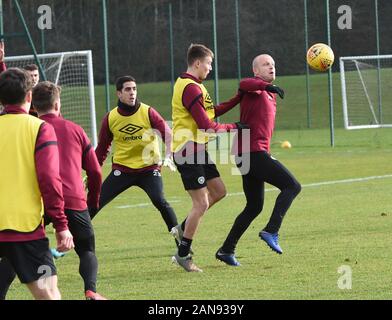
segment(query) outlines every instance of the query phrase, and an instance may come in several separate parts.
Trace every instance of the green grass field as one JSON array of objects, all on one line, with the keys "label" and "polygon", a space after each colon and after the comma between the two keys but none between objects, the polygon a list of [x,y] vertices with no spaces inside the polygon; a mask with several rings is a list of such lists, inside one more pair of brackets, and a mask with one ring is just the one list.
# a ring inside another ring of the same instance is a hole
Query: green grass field
[{"label": "green grass field", "polygon": [[[218,165],[229,195],[210,210],[204,218],[194,241],[195,263],[205,271],[200,274],[187,273],[170,262],[175,250],[174,241],[166,230],[160,215],[140,189],[133,188],[123,193],[100,212],[94,222],[99,270],[98,291],[111,299],[258,299],[392,299],[391,284],[392,239],[390,235],[392,223],[391,184],[392,131],[388,129],[346,131],[340,128],[336,130],[336,148],[329,147],[328,113],[325,79],[319,76],[321,81],[316,84],[325,90],[316,97],[322,104],[322,109],[314,107],[314,124],[316,129],[306,130],[306,113],[303,93],[292,99],[293,105],[284,104],[277,118],[277,129],[273,142],[288,140],[293,144],[293,149],[281,149],[278,142],[273,145],[272,154],[287,166],[303,185],[302,191],[290,209],[282,226],[280,243],[285,253],[279,257],[258,239],[258,232],[266,224],[279,191],[267,185],[264,210],[244,235],[237,248],[237,256],[242,265],[238,268],[229,267],[215,260],[214,254],[225,238],[235,218],[245,205],[240,176],[232,175],[232,165]],[[72,252],[57,262],[60,288],[64,299],[83,299],[83,285],[78,272],[78,261],[76,253]],[[181,221],[191,207],[190,199],[184,190],[178,173],[172,173],[165,169],[163,173],[166,195]],[[159,85],[148,84],[139,86],[139,95],[146,96],[145,102],[161,107],[165,116],[169,116],[167,94],[171,87],[165,83],[159,91]],[[338,287],[340,266],[348,266],[352,272],[352,288],[344,290]],[[16,281],[10,289],[9,299],[31,299],[27,289]],[[304,87],[297,77],[287,77],[281,81],[289,94]],[[104,166],[104,177],[108,174],[110,167],[108,163]],[[233,92],[235,81],[226,82],[232,86],[226,92]],[[101,106],[98,119],[104,114]],[[337,111],[336,120],[342,114]],[[336,92],[335,100],[341,99]],[[290,126],[292,130],[282,130]],[[97,90],[97,96],[103,93]]]}]

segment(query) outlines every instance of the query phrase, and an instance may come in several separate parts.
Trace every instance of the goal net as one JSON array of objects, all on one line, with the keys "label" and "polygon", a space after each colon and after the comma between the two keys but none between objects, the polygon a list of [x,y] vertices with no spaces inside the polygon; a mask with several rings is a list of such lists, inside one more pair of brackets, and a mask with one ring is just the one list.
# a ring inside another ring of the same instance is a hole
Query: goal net
[{"label": "goal net", "polygon": [[392,55],[381,55],[377,56],[362,56],[340,57],[340,68],[344,124],[346,129],[378,128],[385,127],[392,127]]},{"label": "goal net", "polygon": [[[63,52],[57,53],[39,54],[38,57],[45,73],[47,80],[52,82],[61,86],[62,90],[61,95],[61,113],[63,117],[72,121],[83,127],[90,139],[93,145],[97,146],[97,139],[95,109],[94,84],[93,73],[92,56],[91,51],[77,51],[73,52]],[[7,68],[14,67],[22,68],[27,65],[36,63],[33,55],[20,56],[6,57],[5,61]]]}]

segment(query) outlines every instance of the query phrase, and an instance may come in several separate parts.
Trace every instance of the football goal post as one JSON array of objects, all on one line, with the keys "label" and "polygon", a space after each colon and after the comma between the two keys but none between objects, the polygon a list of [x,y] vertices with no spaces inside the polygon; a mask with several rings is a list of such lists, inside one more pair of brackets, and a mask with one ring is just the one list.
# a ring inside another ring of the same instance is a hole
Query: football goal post
[{"label": "football goal post", "polygon": [[340,57],[340,68],[343,110],[344,124],[346,129],[380,128],[385,127],[392,127],[392,55],[375,55],[371,56],[362,56]]},{"label": "football goal post", "polygon": [[[97,133],[96,124],[95,105],[94,86],[92,56],[91,51],[76,51],[72,52],[66,52],[42,54],[38,55],[46,76],[47,80],[59,85],[62,89],[61,96],[61,113],[64,118],[71,120],[83,127],[90,139],[93,145],[97,146]],[[18,67],[22,68],[29,64],[34,64],[35,60],[33,55],[6,57],[5,60],[7,68],[14,67]]]}]

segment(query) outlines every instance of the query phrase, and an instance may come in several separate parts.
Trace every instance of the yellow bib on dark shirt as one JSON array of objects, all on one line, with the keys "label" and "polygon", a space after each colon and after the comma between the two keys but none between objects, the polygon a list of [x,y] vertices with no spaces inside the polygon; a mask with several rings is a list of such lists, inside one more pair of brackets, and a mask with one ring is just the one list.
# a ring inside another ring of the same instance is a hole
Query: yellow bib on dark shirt
[{"label": "yellow bib on dark shirt", "polygon": [[183,93],[187,85],[191,84],[195,84],[199,86],[202,92],[203,98],[203,105],[209,119],[211,120],[215,118],[215,111],[212,99],[204,85],[188,78],[178,78],[175,84],[172,101],[173,136],[172,151],[177,153],[188,141],[193,141],[197,143],[204,144],[208,142],[208,134],[199,129],[191,114],[183,104],[182,99]]},{"label": "yellow bib on dark shirt", "polygon": [[157,137],[152,128],[149,117],[149,110],[150,106],[141,103],[139,109],[132,116],[123,116],[118,111],[118,107],[112,110],[109,114],[109,128],[113,135],[114,147],[113,163],[119,164],[134,169],[139,169],[153,165],[158,163],[161,159]]},{"label": "yellow bib on dark shirt", "polygon": [[36,117],[22,114],[7,114],[0,116],[0,148],[1,152],[0,163],[0,231],[9,230],[20,232],[32,232],[42,223],[43,209],[42,198],[38,183],[35,164],[35,154],[36,142],[40,126],[44,122]]}]

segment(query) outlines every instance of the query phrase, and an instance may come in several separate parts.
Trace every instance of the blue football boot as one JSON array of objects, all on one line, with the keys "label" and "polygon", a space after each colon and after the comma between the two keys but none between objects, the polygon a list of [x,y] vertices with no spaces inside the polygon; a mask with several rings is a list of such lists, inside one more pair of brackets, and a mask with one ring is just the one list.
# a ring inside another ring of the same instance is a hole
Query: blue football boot
[{"label": "blue football boot", "polygon": [[278,243],[279,239],[278,233],[269,233],[265,231],[261,231],[259,234],[261,240],[265,241],[270,248],[274,251],[279,254],[282,254],[283,252],[281,248]]},{"label": "blue football boot", "polygon": [[224,253],[220,248],[216,253],[215,257],[216,257],[217,260],[221,261],[230,266],[239,266],[241,265],[236,258],[234,254],[235,253]]}]

